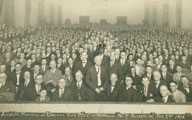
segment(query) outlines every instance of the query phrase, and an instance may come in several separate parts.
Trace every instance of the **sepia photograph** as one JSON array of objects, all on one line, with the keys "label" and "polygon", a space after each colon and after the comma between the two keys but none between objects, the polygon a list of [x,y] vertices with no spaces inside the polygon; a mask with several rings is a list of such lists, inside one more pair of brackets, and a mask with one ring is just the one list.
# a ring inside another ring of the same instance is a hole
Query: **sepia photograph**
[{"label": "sepia photograph", "polygon": [[192,0],[0,0],[0,120],[192,120]]}]

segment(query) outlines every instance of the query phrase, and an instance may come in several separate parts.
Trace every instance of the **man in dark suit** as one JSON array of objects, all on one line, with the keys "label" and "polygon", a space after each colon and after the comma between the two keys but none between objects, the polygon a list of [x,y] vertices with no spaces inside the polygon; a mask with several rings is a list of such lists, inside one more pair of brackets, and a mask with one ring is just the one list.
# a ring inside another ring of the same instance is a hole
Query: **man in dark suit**
[{"label": "man in dark suit", "polygon": [[106,97],[105,96],[104,92],[106,89],[108,82],[108,78],[106,70],[101,64],[102,61],[101,56],[96,56],[94,60],[95,64],[96,65],[91,66],[86,73],[86,77],[85,79],[86,83],[90,89],[90,95],[89,100],[92,101],[104,101]]},{"label": "man in dark suit", "polygon": [[110,62],[108,68],[108,73],[110,76],[113,72],[114,73],[117,75],[118,79],[117,78],[118,81],[116,82],[121,83],[123,80],[123,75],[121,69],[121,67],[119,66],[121,66],[119,62],[117,61],[116,60],[115,53],[112,52],[110,55]]},{"label": "man in dark suit", "polygon": [[15,91],[16,93],[15,85],[11,82],[13,81],[8,81],[7,79],[7,75],[4,73],[0,73],[0,101],[14,101]]},{"label": "man in dark suit", "polygon": [[104,54],[105,46],[107,45],[103,44],[99,44],[98,46],[98,50],[99,54],[98,54],[101,58],[101,62],[102,60],[101,65],[104,66],[104,67],[107,71],[107,66],[109,63],[109,57],[105,55]]},{"label": "man in dark suit", "polygon": [[90,60],[88,58],[87,52],[85,51],[81,53],[80,56],[80,60],[79,60],[75,63],[74,64],[72,72],[73,72],[73,75],[75,75],[75,74],[79,69],[81,71],[84,77],[85,77],[86,72],[91,65],[92,67],[92,64]]},{"label": "man in dark suit", "polygon": [[46,87],[44,83],[43,82],[43,75],[42,74],[38,74],[35,78],[34,82],[35,80],[35,84],[34,85],[31,89],[31,98],[32,96],[33,100],[37,100],[35,99],[40,96],[40,91],[44,89],[46,89]]},{"label": "man in dark suit", "polygon": [[43,58],[41,61],[40,71],[44,76],[45,73],[49,68],[48,64],[47,66],[47,62],[46,58]]},{"label": "man in dark suit", "polygon": [[62,73],[63,75],[65,71],[65,67],[66,67],[63,63],[63,62],[62,58],[58,58],[57,61],[57,67]]},{"label": "man in dark suit", "polygon": [[31,80],[31,75],[29,71],[26,71],[24,74],[24,82],[19,85],[19,87],[18,91],[16,95],[16,100],[25,101],[33,101],[34,99],[32,95],[30,94],[32,94],[32,90],[34,86],[34,81]]},{"label": "man in dark suit", "polygon": [[118,95],[122,93],[119,93],[120,86],[117,81],[118,81],[118,77],[117,77],[116,73],[111,73],[110,78],[110,82],[107,87],[106,90],[107,97],[107,101],[111,101],[116,102],[118,101]]},{"label": "man in dark suit", "polygon": [[144,75],[142,76],[147,76],[149,80],[150,81],[154,79],[153,77],[153,73],[152,70],[153,72],[152,67],[153,66],[147,65],[145,71],[146,71]]},{"label": "man in dark suit", "polygon": [[17,92],[19,85],[24,83],[23,74],[21,70],[21,63],[17,63],[15,66],[15,71],[11,73],[8,77],[9,80],[13,82],[16,87],[16,92]]},{"label": "man in dark suit", "polygon": [[166,82],[162,80],[161,79],[161,75],[159,71],[154,71],[153,76],[154,76],[154,80],[152,82],[151,80],[150,87],[151,87],[153,92],[154,92],[153,96],[153,100],[151,101],[148,102],[154,102],[158,101],[161,97],[160,90],[160,86],[162,85],[166,85],[167,86]]},{"label": "man in dark suit", "polygon": [[131,71],[129,75],[131,76],[133,80],[133,84],[134,88],[136,88],[141,85],[141,77],[136,74],[136,72],[135,67],[131,67]]},{"label": "man in dark suit", "polygon": [[169,96],[169,91],[166,85],[162,85],[160,88],[161,99],[160,97],[159,101],[156,102],[170,103],[175,103],[175,102],[172,96],[170,94]]},{"label": "man in dark suit", "polygon": [[122,83],[120,90],[118,99],[120,100],[118,101],[125,102],[138,102],[142,101],[141,95],[140,95],[138,90],[134,88],[133,87],[133,81],[132,77],[131,77],[127,75],[126,74],[124,81],[125,81],[123,85]]},{"label": "man in dark suit", "polygon": [[40,64],[38,63],[34,63],[33,70],[31,73],[31,80],[33,80],[34,81],[37,75],[40,74]]},{"label": "man in dark suit", "polygon": [[23,74],[25,71],[30,71],[31,73],[32,69],[31,71],[32,62],[31,58],[29,59],[27,59],[26,64],[27,65],[23,66],[21,71],[22,71]]},{"label": "man in dark suit", "polygon": [[127,60],[127,56],[126,51],[121,51],[120,53],[120,57],[119,61],[118,61],[121,67],[121,72],[124,77],[128,72],[128,68],[129,64]]},{"label": "man in dark suit", "polygon": [[79,70],[78,70],[75,75],[75,81],[73,81],[69,87],[72,91],[73,100],[76,101],[88,101],[89,94],[88,90],[89,90],[85,84],[85,81],[83,79],[83,75],[81,71]]},{"label": "man in dark suit", "polygon": [[6,72],[7,70],[7,75],[9,75],[14,72],[15,72],[15,67],[16,61],[15,60],[11,60],[10,63],[11,64],[8,64],[7,68]]},{"label": "man in dark suit", "polygon": [[170,59],[169,62],[169,64],[167,70],[169,73],[173,75],[173,74],[177,72],[176,69],[176,65],[174,61],[175,60]]},{"label": "man in dark suit", "polygon": [[190,85],[189,78],[186,76],[181,76],[182,85],[181,83],[178,88],[178,89],[184,93],[186,97],[187,102],[191,102],[192,100],[192,87]]},{"label": "man in dark suit", "polygon": [[161,79],[167,83],[168,86],[169,84],[173,79],[172,75],[168,73],[167,68],[165,64],[162,64],[161,67]]},{"label": "man in dark suit", "polygon": [[73,101],[72,93],[71,89],[67,88],[66,89],[67,82],[68,81],[64,79],[60,79],[58,82],[58,88],[54,91],[56,92],[53,92],[52,96],[51,101]]},{"label": "man in dark suit", "polygon": [[142,101],[145,102],[150,102],[155,101],[153,99],[154,93],[153,89],[150,85],[150,82],[148,77],[147,76],[143,76],[142,79],[142,85],[140,85],[138,89],[140,92],[142,97]]}]

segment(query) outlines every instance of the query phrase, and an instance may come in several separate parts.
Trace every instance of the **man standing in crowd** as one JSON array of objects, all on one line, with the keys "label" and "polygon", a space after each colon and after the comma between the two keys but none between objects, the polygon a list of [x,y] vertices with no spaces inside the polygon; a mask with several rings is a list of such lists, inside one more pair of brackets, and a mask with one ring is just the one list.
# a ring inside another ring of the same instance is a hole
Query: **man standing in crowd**
[{"label": "man standing in crowd", "polygon": [[87,53],[88,52],[84,51],[80,54],[80,60],[77,61],[74,65],[73,70],[73,74],[75,74],[78,70],[82,71],[83,76],[87,75],[86,74],[86,72],[91,65],[92,67],[92,64],[90,60],[89,61]]},{"label": "man standing in crowd", "polygon": [[95,63],[94,65],[90,67],[86,73],[86,77],[85,79],[86,83],[90,89],[89,93],[90,95],[88,96],[90,96],[89,100],[92,101],[104,101],[106,97],[104,92],[106,89],[108,82],[108,78],[107,73],[105,67],[101,65],[102,61],[101,56],[96,56],[94,59],[94,63]]}]

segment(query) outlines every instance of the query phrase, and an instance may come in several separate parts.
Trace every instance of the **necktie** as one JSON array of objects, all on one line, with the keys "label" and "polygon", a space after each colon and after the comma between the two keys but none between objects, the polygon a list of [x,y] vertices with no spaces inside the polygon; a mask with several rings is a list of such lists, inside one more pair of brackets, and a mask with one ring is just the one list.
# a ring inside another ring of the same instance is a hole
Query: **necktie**
[{"label": "necktie", "polygon": [[79,91],[81,87],[80,84],[80,83],[79,81],[77,85]]},{"label": "necktie", "polygon": [[98,75],[100,71],[100,67],[98,65],[97,67],[97,73]]},{"label": "necktie", "polygon": [[124,61],[123,59],[121,64],[124,65]]},{"label": "necktie", "polygon": [[144,94],[147,98],[147,89],[148,88],[144,87]]},{"label": "necktie", "polygon": [[156,84],[156,89],[157,89],[159,84],[158,83],[154,83]]},{"label": "necktie", "polygon": [[85,67],[86,63],[86,62],[81,63],[83,64],[83,69]]},{"label": "necktie", "polygon": [[59,97],[61,98],[61,97],[64,92],[64,90],[61,90],[60,93]]},{"label": "necktie", "polygon": [[114,88],[113,84],[111,87],[111,94],[113,92]]},{"label": "necktie", "polygon": [[25,81],[24,86],[27,87],[27,81]]},{"label": "necktie", "polygon": [[180,80],[180,76],[181,76],[179,72],[178,75],[179,80]]},{"label": "necktie", "polygon": [[166,99],[164,98],[163,97],[163,102],[166,103]]},{"label": "necktie", "polygon": [[45,71],[45,66],[43,66],[43,71]]},{"label": "necktie", "polygon": [[166,78],[166,74],[164,72],[163,76],[165,80]]}]

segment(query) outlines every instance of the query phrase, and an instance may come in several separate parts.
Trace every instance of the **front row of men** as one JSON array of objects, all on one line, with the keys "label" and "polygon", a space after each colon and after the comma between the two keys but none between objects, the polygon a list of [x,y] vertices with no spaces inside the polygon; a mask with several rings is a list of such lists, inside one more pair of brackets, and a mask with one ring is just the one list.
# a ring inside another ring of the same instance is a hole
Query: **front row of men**
[{"label": "front row of men", "polygon": [[[30,78],[30,72],[26,71],[24,74],[24,83],[17,88],[14,85],[11,81],[6,80],[7,78],[6,73],[0,73],[0,101],[11,101],[15,100],[20,101],[37,101],[41,102],[58,101],[97,101],[130,102],[162,102],[167,103],[172,102],[181,103],[192,102],[192,89],[189,85],[189,79],[185,76],[181,76],[182,84],[179,88],[175,81],[171,81],[168,86],[164,81],[160,80],[160,75],[159,71],[154,71],[154,81],[150,81],[147,76],[143,76],[141,81],[142,85],[136,87],[133,83],[133,80],[131,76],[125,76],[123,82],[119,82],[117,75],[114,73],[111,74],[109,82],[103,83],[99,83],[98,86],[94,86],[93,83],[98,81],[92,81],[91,82],[92,78],[90,78],[90,81],[84,80],[82,72],[80,70],[75,73],[75,79],[69,86],[67,80],[62,78],[58,80],[56,88],[52,88],[51,91],[48,91],[46,86],[43,81],[43,75],[39,74],[33,82]],[[94,77],[90,73],[89,77]],[[97,74],[102,74],[101,72]]]}]

